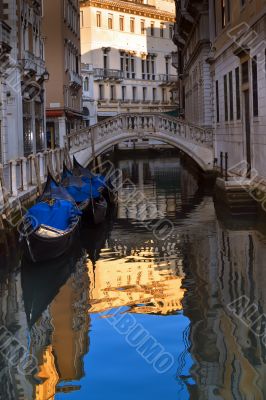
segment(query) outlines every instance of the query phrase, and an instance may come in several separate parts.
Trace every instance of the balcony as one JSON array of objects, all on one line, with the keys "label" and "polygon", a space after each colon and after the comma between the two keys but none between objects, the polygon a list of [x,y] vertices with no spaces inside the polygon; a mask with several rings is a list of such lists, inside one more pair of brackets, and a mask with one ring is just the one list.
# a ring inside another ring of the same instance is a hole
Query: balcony
[{"label": "balcony", "polygon": [[160,74],[162,75],[159,75],[160,86],[173,86],[177,83],[178,79],[178,76],[176,75],[164,74]]},{"label": "balcony", "polygon": [[11,49],[12,49],[10,41],[10,37],[11,29],[4,21],[0,21],[0,38],[1,54],[5,54],[10,53]]},{"label": "balcony", "polygon": [[37,73],[37,62],[36,64],[37,59],[35,58],[34,54],[29,51],[24,51],[23,66],[25,71],[27,71]]},{"label": "balcony", "polygon": [[82,63],[81,66],[81,72],[85,74],[88,73],[93,73],[93,65],[91,64]]},{"label": "balcony", "polygon": [[123,71],[119,70],[111,69],[107,69],[95,68],[94,71],[94,79],[95,81],[104,80],[114,81],[119,82],[123,81],[124,77],[124,75]]},{"label": "balcony", "polygon": [[69,73],[69,85],[70,87],[78,89],[82,87],[82,78],[77,72],[71,71]]}]

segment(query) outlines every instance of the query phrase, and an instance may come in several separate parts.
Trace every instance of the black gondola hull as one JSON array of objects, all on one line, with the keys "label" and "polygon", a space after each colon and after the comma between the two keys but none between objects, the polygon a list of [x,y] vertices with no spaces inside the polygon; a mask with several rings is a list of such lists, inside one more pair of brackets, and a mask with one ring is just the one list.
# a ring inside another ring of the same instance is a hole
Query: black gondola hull
[{"label": "black gondola hull", "polygon": [[79,225],[79,221],[70,230],[60,236],[52,238],[43,237],[39,235],[37,231],[34,232],[27,236],[24,236],[23,240],[24,242],[25,256],[30,260],[34,262],[41,262],[51,260],[59,257],[66,253],[73,245],[78,239]]},{"label": "black gondola hull", "polygon": [[107,203],[104,197],[102,197],[98,199],[94,199],[94,200],[89,202],[88,206],[84,208],[82,215],[82,221],[83,225],[91,224],[95,224],[96,225],[101,224],[105,220],[107,213]]}]

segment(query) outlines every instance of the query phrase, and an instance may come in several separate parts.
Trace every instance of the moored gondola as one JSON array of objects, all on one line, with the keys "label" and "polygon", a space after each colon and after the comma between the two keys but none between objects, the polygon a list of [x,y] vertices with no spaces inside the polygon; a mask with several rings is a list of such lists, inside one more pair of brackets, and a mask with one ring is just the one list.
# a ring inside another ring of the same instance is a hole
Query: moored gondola
[{"label": "moored gondola", "polygon": [[107,211],[107,203],[105,199],[101,193],[101,187],[94,183],[92,179],[84,178],[80,175],[80,176],[73,175],[73,173],[64,165],[62,177],[62,185],[74,199],[78,205],[79,208],[82,212],[83,217],[82,221],[86,224],[91,222],[95,224],[101,224],[105,219]]},{"label": "moored gondola", "polygon": [[73,166],[74,174],[82,177],[88,180],[91,180],[95,186],[100,188],[102,192],[102,194],[108,203],[109,204],[115,204],[117,201],[117,194],[112,182],[110,178],[106,178],[103,174],[97,174],[93,172],[88,168],[83,167],[77,160],[74,155],[73,160]]},{"label": "moored gondola", "polygon": [[63,187],[56,182],[50,174],[48,174],[47,181],[43,192],[36,204],[29,209],[23,220],[21,228],[21,233],[24,243],[25,252],[26,256],[34,262],[38,262],[56,258],[64,254],[72,245],[77,237],[81,213],[73,199]]}]

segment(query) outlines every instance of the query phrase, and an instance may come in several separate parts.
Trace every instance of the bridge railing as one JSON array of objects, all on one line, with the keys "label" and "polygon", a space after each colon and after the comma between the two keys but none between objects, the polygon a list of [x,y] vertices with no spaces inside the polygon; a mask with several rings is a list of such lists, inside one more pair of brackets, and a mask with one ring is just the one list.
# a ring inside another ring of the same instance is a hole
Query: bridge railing
[{"label": "bridge railing", "polygon": [[192,142],[209,148],[213,148],[213,132],[212,128],[204,128],[190,124],[185,121],[163,114],[141,113],[125,113],[105,120],[93,126],[81,129],[77,131],[73,131],[65,138],[68,149],[72,150],[95,145],[108,139],[112,136],[116,136],[125,132],[132,133],[132,136],[138,134],[154,134],[154,138],[156,138],[156,133],[162,133],[171,137],[178,137],[186,141]]}]

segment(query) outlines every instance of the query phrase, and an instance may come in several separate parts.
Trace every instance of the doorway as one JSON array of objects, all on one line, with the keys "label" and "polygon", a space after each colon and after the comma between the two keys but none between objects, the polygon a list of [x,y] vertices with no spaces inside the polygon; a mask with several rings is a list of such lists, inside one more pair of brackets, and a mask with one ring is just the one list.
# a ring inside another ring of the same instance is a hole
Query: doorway
[{"label": "doorway", "polygon": [[55,126],[54,122],[47,122],[46,134],[47,146],[48,149],[55,149]]}]

